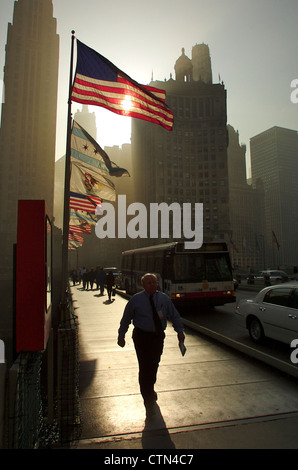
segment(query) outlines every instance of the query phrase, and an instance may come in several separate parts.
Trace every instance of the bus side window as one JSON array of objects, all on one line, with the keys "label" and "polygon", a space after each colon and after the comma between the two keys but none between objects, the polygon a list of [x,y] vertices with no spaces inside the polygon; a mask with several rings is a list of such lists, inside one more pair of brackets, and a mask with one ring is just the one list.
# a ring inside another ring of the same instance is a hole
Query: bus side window
[{"label": "bus side window", "polygon": [[148,253],[147,266],[147,271],[150,272],[154,273],[155,271],[155,265],[154,260],[155,262],[154,253]]},{"label": "bus side window", "polygon": [[163,260],[162,256],[162,252],[160,252],[156,255],[155,264],[155,272],[160,274],[161,276],[162,274],[162,264]]},{"label": "bus side window", "polygon": [[142,266],[142,270],[147,273],[149,271],[148,266],[148,255],[147,252],[144,256],[143,261],[142,259],[143,264]]},{"label": "bus side window", "polygon": [[174,259],[172,255],[170,254],[165,256],[165,261],[164,266],[165,272],[164,277],[168,279],[172,279],[173,277],[173,263]]}]

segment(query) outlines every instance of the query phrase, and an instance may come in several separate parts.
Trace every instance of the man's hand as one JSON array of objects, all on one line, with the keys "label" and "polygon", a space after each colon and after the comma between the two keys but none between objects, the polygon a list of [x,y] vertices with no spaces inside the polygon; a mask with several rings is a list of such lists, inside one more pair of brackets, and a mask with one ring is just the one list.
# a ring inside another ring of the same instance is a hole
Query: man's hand
[{"label": "man's hand", "polygon": [[125,339],[123,338],[118,338],[118,345],[123,348],[125,345]]},{"label": "man's hand", "polygon": [[180,342],[184,342],[185,338],[185,336],[183,332],[182,333],[178,333],[177,335],[178,337],[178,341]]}]

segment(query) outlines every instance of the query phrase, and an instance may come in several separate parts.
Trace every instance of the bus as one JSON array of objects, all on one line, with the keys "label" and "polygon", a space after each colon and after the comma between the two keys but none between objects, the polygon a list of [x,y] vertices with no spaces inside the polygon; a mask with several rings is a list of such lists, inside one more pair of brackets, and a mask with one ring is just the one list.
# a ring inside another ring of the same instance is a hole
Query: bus
[{"label": "bus", "polygon": [[124,251],[122,254],[121,267],[122,285],[127,294],[131,295],[142,290],[141,279],[144,274],[149,272],[156,274],[159,285],[159,289],[168,295],[176,306],[188,303],[196,303],[211,306],[219,306],[236,300],[235,296],[231,262],[226,242],[211,242],[205,243],[198,249],[184,249],[184,242],[173,242],[152,246]]}]

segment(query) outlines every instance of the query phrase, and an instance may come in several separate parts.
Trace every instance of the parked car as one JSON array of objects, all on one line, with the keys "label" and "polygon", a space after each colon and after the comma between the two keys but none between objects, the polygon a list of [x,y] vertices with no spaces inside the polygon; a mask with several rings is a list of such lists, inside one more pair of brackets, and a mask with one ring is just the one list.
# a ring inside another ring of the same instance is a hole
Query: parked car
[{"label": "parked car", "polygon": [[257,275],[251,276],[249,276],[248,281],[248,283],[253,284],[262,284],[264,285],[277,284],[288,281],[288,275],[286,272],[279,270],[263,270],[265,271],[260,271]]},{"label": "parked car", "polygon": [[242,326],[247,329],[251,338],[255,343],[261,343],[265,336],[291,345],[290,344],[292,340],[298,338],[298,283],[287,283],[264,288],[257,294],[254,300],[248,299],[242,299],[238,302],[235,312]]}]

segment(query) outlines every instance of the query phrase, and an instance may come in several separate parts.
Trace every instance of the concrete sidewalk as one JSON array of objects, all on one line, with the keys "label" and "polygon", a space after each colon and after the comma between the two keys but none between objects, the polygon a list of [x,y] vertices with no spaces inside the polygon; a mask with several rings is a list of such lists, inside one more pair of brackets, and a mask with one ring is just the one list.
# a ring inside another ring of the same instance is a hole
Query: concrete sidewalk
[{"label": "concrete sidewalk", "polygon": [[176,334],[170,324],[167,329],[164,352],[158,374],[156,389],[158,396],[156,415],[147,421],[138,382],[138,366],[131,337],[132,327],[128,330],[125,349],[117,346],[117,333],[126,300],[117,295],[111,304],[106,297],[99,296],[98,291],[83,291],[76,285],[72,290],[79,322],[80,352],[80,394],[82,414],[82,434],[80,440],[72,444],[73,449],[231,449],[298,448],[296,433],[298,422],[298,406],[297,383],[293,380],[267,366],[263,365],[209,339],[186,329],[186,354],[183,358],[179,352]]}]

